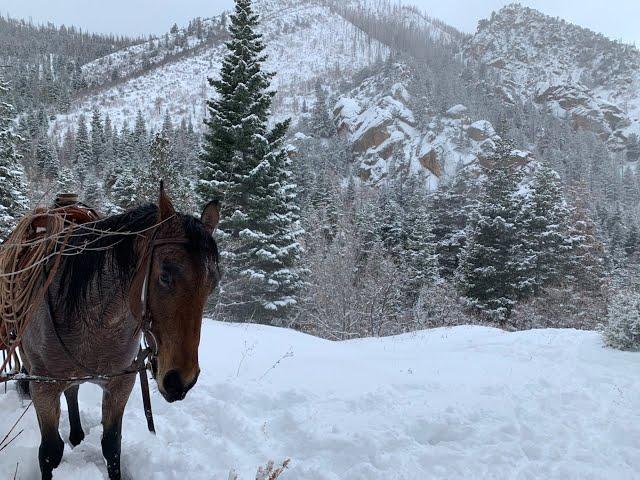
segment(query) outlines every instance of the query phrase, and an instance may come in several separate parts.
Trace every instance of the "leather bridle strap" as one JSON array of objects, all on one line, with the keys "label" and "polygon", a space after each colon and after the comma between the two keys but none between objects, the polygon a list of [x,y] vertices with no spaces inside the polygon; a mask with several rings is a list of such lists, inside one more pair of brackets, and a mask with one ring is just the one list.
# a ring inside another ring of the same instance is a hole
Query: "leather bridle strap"
[{"label": "leather bridle strap", "polygon": [[[146,251],[139,268],[145,267],[145,273],[140,293],[141,311],[138,328],[136,333],[142,330],[143,341],[146,347],[144,351],[140,347],[139,359],[143,355],[142,363],[148,357],[151,362],[155,362],[158,354],[158,342],[153,330],[153,318],[148,304],[149,298],[149,289],[151,272],[154,254],[157,247],[169,245],[185,245],[188,241],[184,238],[175,238],[157,239],[158,228],[156,228],[151,235],[147,244]],[[146,369],[139,369],[139,376],[143,400],[143,405],[148,428],[150,432],[155,434],[155,428],[151,403],[148,380]],[[155,372],[151,372],[155,377]],[[147,356],[142,353],[146,352]]]}]

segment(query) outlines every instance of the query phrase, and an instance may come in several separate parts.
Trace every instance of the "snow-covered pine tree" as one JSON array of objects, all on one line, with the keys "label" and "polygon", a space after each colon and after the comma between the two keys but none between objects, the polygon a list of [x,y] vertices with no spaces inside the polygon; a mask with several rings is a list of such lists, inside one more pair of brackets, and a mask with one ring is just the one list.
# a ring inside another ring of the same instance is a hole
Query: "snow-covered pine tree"
[{"label": "snow-covered pine tree", "polygon": [[90,175],[87,181],[85,182],[86,184],[84,191],[84,202],[93,208],[99,211],[102,211],[103,205],[105,198],[104,192],[102,186],[98,180],[95,175]]},{"label": "snow-covered pine tree", "polygon": [[403,250],[404,263],[408,280],[408,286],[412,293],[409,298],[416,300],[420,290],[426,286],[432,285],[438,280],[438,262],[435,250],[435,240],[433,234],[432,218],[428,209],[426,195],[424,191],[424,183],[420,184],[420,177],[414,175],[406,180],[405,187],[406,191],[405,214],[403,220],[403,228],[405,232],[405,242]]},{"label": "snow-covered pine tree", "polygon": [[477,188],[471,183],[466,170],[461,170],[450,184],[442,185],[433,193],[429,197],[429,207],[432,220],[432,233],[435,244],[435,251],[437,255],[439,268],[439,276],[448,279],[454,276],[458,266],[460,254],[466,242],[467,225],[472,202],[471,198]]},{"label": "snow-covered pine tree", "polygon": [[77,193],[79,190],[79,183],[77,177],[74,173],[74,171],[67,167],[62,167],[59,172],[57,176],[56,183],[56,187],[57,193]]},{"label": "snow-covered pine tree", "polygon": [[111,200],[119,212],[132,208],[136,205],[138,196],[138,183],[131,167],[127,163],[121,169],[117,178],[111,189]]},{"label": "snow-covered pine tree", "polygon": [[15,112],[13,106],[5,101],[9,91],[8,85],[0,78],[0,240],[6,237],[17,222],[18,218],[28,207],[28,201],[25,195],[26,187],[24,180],[24,171],[20,162],[20,157],[17,151],[17,144],[21,139],[14,134],[12,129]]},{"label": "snow-covered pine tree", "polygon": [[221,288],[221,306],[225,316],[236,320],[278,324],[286,323],[298,301],[298,292],[301,282],[297,265],[300,254],[298,208],[296,204],[296,190],[290,179],[290,160],[283,147],[283,141],[289,122],[278,123],[270,131],[268,122],[274,91],[269,90],[272,74],[262,71],[265,59],[263,37],[254,31],[258,24],[258,16],[253,12],[251,0],[236,0],[230,27],[232,39],[226,43],[228,52],[223,62],[220,80],[208,80],[219,95],[207,102],[208,112],[199,187],[202,200],[223,199],[221,229],[225,274]]},{"label": "snow-covered pine tree", "polygon": [[315,103],[312,112],[310,128],[316,138],[328,138],[334,135],[336,129],[330,117],[327,104],[327,95],[321,82],[318,80],[315,85]]},{"label": "snow-covered pine tree", "polygon": [[36,150],[36,160],[41,172],[45,179],[53,180],[57,177],[60,166],[58,154],[51,140],[48,136],[44,135],[39,140]]},{"label": "snow-covered pine tree", "polygon": [[92,156],[92,151],[89,133],[87,127],[85,115],[80,115],[78,122],[76,135],[75,152],[73,166],[81,185],[82,185],[87,174]]},{"label": "snow-covered pine tree", "polygon": [[105,134],[100,111],[97,106],[94,106],[92,113],[91,124],[91,165],[101,170],[103,167],[102,163],[104,150]]},{"label": "snow-covered pine tree", "polygon": [[529,260],[522,265],[528,292],[535,295],[548,285],[556,285],[561,281],[571,247],[571,242],[568,224],[570,213],[561,189],[561,181],[557,173],[546,165],[542,165],[535,170],[528,194],[525,198],[519,221],[523,224],[527,234],[523,254]]},{"label": "snow-covered pine tree", "polygon": [[153,202],[157,194],[157,188],[161,180],[164,181],[174,203],[179,210],[185,212],[190,212],[194,210],[195,205],[192,199],[192,193],[188,178],[186,178],[184,172],[180,172],[173,159],[173,146],[168,138],[162,133],[156,133],[150,145],[150,161],[147,168],[143,168],[138,187],[138,201],[144,201]]},{"label": "snow-covered pine tree", "polygon": [[525,235],[524,226],[518,223],[522,203],[518,188],[521,176],[514,167],[512,159],[513,143],[508,140],[501,140],[496,143],[496,149],[486,162],[488,166],[483,169],[486,179],[478,203],[471,216],[466,235],[467,241],[461,255],[456,276],[459,291],[476,309],[501,326],[505,326],[518,299],[522,298],[526,290],[526,279],[522,276],[523,264],[527,260],[523,254]]},{"label": "snow-covered pine tree", "polygon": [[132,158],[136,161],[138,165],[145,165],[149,160],[149,141],[146,123],[141,111],[137,112],[134,128],[130,136]]}]

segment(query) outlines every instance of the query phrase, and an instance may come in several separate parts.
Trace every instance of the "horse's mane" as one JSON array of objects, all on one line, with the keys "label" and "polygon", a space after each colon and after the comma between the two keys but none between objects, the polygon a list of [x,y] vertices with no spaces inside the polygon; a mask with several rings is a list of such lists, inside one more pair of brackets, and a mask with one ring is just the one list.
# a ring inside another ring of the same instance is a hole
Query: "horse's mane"
[{"label": "horse's mane", "polygon": [[[91,288],[95,287],[99,289],[106,288],[112,289],[119,286],[124,291],[128,289],[139,260],[135,245],[139,235],[121,235],[128,232],[142,232],[142,235],[148,236],[152,227],[158,223],[158,209],[156,205],[149,204],[135,208],[119,215],[108,217],[79,228],[71,238],[66,251],[73,251],[73,247],[81,247],[86,244],[86,249],[77,254],[64,257],[61,267],[60,287],[58,295],[58,305],[62,307],[68,319],[81,312]],[[218,252],[217,245],[200,220],[190,215],[177,214],[182,221],[183,232],[179,232],[187,239],[187,249],[195,254],[202,255],[208,260],[218,261]],[[119,285],[102,285],[100,273],[106,268],[110,268],[117,279]]]}]

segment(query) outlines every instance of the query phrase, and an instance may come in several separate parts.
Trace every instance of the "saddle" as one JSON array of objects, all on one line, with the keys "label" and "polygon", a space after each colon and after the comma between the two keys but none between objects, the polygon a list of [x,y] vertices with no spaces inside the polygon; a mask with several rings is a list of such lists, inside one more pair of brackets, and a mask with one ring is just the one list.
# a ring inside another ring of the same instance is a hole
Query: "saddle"
[{"label": "saddle", "polygon": [[[96,210],[78,201],[77,194],[59,194],[51,207],[38,208],[24,217],[4,243],[0,252],[0,274],[8,275],[12,272],[20,272],[13,275],[0,277],[0,351],[9,349],[8,342],[15,340],[17,327],[21,325],[33,304],[35,277],[41,275],[43,268],[31,268],[53,253],[59,245],[59,234],[75,226],[99,220],[101,216]],[[47,241],[47,237],[52,237],[53,241]]]}]

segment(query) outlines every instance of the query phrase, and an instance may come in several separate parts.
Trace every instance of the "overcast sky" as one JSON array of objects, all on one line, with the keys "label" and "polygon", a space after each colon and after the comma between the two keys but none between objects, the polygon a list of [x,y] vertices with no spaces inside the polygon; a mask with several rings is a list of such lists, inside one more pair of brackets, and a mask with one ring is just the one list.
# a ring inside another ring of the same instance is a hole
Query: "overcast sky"
[{"label": "overcast sky", "polygon": [[[173,23],[184,24],[196,16],[207,17],[232,7],[234,0],[0,0],[0,12],[16,17],[31,18],[36,22],[51,21],[57,24],[76,25],[90,31],[136,35],[159,34],[166,32]],[[520,0],[524,4],[536,8],[548,14],[561,17],[575,23],[603,33],[611,38],[640,45],[640,0]],[[416,4],[430,15],[439,18],[463,31],[471,33],[475,30],[478,20],[488,16],[491,12],[510,2],[510,0],[404,0],[403,4]]]}]

